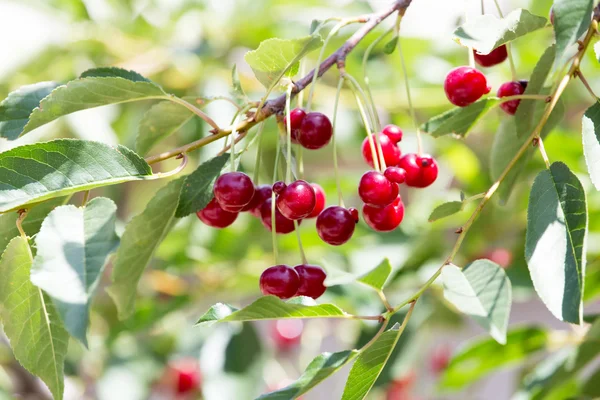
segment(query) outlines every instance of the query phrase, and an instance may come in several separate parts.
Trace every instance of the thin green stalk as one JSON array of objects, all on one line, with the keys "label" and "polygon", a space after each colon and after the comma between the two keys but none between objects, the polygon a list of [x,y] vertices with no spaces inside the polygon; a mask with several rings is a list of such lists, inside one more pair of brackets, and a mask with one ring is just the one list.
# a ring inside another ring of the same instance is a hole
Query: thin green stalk
[{"label": "thin green stalk", "polygon": [[298,221],[295,220],[293,221],[297,238],[298,246],[303,264],[308,264],[307,258],[303,248],[299,227]]},{"label": "thin green stalk", "polygon": [[287,160],[286,161],[286,174],[285,179],[287,183],[291,182],[291,164],[292,160],[291,141],[291,115],[290,117],[291,109],[291,97],[293,86],[293,84],[289,84],[286,93],[285,116],[287,123],[285,123],[286,131]]},{"label": "thin green stalk", "polygon": [[409,109],[416,133],[417,137],[417,152],[419,155],[422,154],[422,141],[420,129],[417,120],[416,114],[412,100],[409,78],[404,56],[401,44],[401,39],[400,37],[397,44],[400,57],[402,70],[404,79],[407,98]]},{"label": "thin green stalk", "polygon": [[[511,70],[512,80],[517,82],[518,78],[514,61],[512,54],[511,47],[511,43],[506,43],[507,50],[510,68]],[[504,16],[501,8],[497,0],[494,0],[495,5],[500,18],[504,18]]]},{"label": "thin green stalk", "polygon": [[264,135],[262,135],[263,130],[266,123],[267,122],[263,122],[260,127],[257,135],[259,135],[257,148],[255,165],[253,179],[254,184],[258,184],[259,180],[260,172],[259,174],[262,155],[264,144]]},{"label": "thin green stalk", "polygon": [[538,147],[543,160],[545,164],[548,169],[550,168],[550,162],[544,146],[543,139],[540,137],[541,138],[537,139],[537,147]]},{"label": "thin green stalk", "polygon": [[[272,192],[271,201],[271,226],[272,240],[273,252],[276,265],[278,261],[277,234],[276,229],[276,196],[275,192]],[[278,137],[276,145],[276,153],[273,172],[273,182],[277,181],[277,177],[279,164],[280,152],[280,136],[278,133]]]},{"label": "thin green stalk", "polygon": [[336,129],[337,117],[337,112],[339,103],[339,99],[344,81],[343,77],[340,77],[338,83],[336,94],[334,102],[333,117],[332,125],[333,133],[332,141],[334,170],[339,204],[340,206],[344,207],[341,185],[340,181],[339,172],[337,152],[337,133]]}]

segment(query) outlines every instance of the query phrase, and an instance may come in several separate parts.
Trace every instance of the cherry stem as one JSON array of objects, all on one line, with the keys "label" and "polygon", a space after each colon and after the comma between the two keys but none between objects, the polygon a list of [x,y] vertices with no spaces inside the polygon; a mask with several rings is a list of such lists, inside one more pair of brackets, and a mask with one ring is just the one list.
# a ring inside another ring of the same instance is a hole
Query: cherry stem
[{"label": "cherry stem", "polygon": [[[274,190],[271,195],[271,226],[272,240],[273,252],[276,265],[278,261],[277,234],[276,229],[276,195]],[[277,182],[277,177],[279,164],[280,152],[280,136],[278,133],[276,144],[276,153],[274,165],[273,176],[273,182]]]},{"label": "cherry stem", "polygon": [[[304,97],[304,91],[300,91],[298,94],[296,103],[296,107],[298,108],[302,108]],[[306,61],[307,60],[303,59],[300,62],[300,67],[299,74],[300,76],[304,76],[306,72]]]},{"label": "cherry stem", "polygon": [[332,123],[333,135],[332,139],[333,157],[334,170],[339,204],[340,206],[344,207],[343,197],[342,192],[339,174],[338,160],[337,153],[337,130],[336,132],[337,114],[338,108],[341,91],[344,81],[343,77],[339,77],[338,83],[335,100],[334,99],[333,119]]},{"label": "cherry stem", "polygon": [[533,139],[536,141],[536,145],[539,149],[540,153],[548,170],[550,167],[550,162],[544,146],[543,139],[539,136]]},{"label": "cherry stem", "polygon": [[484,15],[485,13],[485,6],[484,4],[485,0],[481,0],[480,4],[481,8],[481,14]]},{"label": "cherry stem", "polygon": [[285,179],[289,184],[291,181],[291,165],[292,161],[291,140],[291,103],[291,95],[293,87],[293,84],[289,84],[286,93],[286,97],[285,116],[288,123],[285,123],[286,131],[286,147],[287,145],[286,174]]},{"label": "cherry stem", "polygon": [[[410,85],[407,68],[401,45],[401,40],[400,37],[397,44],[400,57],[402,70],[405,83],[406,94],[412,121],[416,132],[417,140],[417,154],[420,155],[422,154],[422,140],[421,133],[417,119],[415,109],[412,100]],[[400,22],[398,26],[400,30]]]},{"label": "cherry stem", "polygon": [[265,121],[260,125],[258,133],[257,131],[258,143],[257,148],[255,165],[253,179],[254,184],[258,184],[259,181],[261,160],[264,146],[263,147],[264,141],[264,137],[262,134],[264,129]]},{"label": "cherry stem", "polygon": [[232,172],[235,172],[236,168],[235,167],[235,145],[236,139],[235,137],[237,132],[235,131],[235,127],[234,130],[232,133],[232,135],[233,139],[231,143],[230,154],[230,167]]},{"label": "cherry stem", "polygon": [[20,234],[21,238],[27,241],[27,236],[22,226],[22,223],[26,217],[28,213],[28,209],[22,209],[18,210],[18,218],[16,221],[16,226]]},{"label": "cherry stem", "polygon": [[477,200],[483,198],[485,195],[485,193],[480,193],[473,196],[466,198],[461,202],[466,203],[467,203],[471,201]]},{"label": "cherry stem", "polygon": [[[513,81],[517,81],[519,79],[518,78],[512,53],[511,47],[512,47],[510,42],[505,44],[506,45],[511,73]],[[495,5],[500,18],[504,18],[504,16],[501,8],[498,2],[498,0],[494,0]]]},{"label": "cherry stem", "polygon": [[186,166],[188,161],[188,159],[187,155],[182,153],[177,157],[182,159],[182,161],[178,167],[171,171],[157,173],[144,178],[143,180],[151,180],[160,179],[175,175],[182,171]]},{"label": "cherry stem", "polygon": [[294,225],[297,238],[298,246],[301,257],[303,264],[308,264],[307,260],[302,243],[301,236],[299,229],[299,226],[298,221],[294,220],[293,223]]},{"label": "cherry stem", "polygon": [[576,73],[577,77],[578,76],[582,83],[590,94],[594,99],[596,101],[600,100],[599,99],[597,95],[594,92],[589,83],[583,74],[580,70],[577,70]]},{"label": "cherry stem", "polygon": [[166,97],[168,100],[183,106],[195,114],[209,124],[213,129],[220,130],[220,128],[217,123],[213,120],[205,113],[193,105],[182,99],[172,95]]},{"label": "cherry stem", "polygon": [[384,290],[377,290],[377,292],[381,300],[385,307],[388,312],[392,312],[394,309],[394,308],[389,302],[383,291]]},{"label": "cherry stem", "polygon": [[84,207],[87,203],[89,199],[90,195],[90,190],[87,190],[83,192],[83,197],[81,206]]}]

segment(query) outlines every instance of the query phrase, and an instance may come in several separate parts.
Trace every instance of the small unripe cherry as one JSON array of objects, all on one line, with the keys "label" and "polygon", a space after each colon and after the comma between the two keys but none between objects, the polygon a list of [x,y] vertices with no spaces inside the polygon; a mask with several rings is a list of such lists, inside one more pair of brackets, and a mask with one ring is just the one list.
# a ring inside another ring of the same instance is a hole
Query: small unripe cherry
[{"label": "small unripe cherry", "polygon": [[392,182],[381,173],[377,171],[367,171],[361,178],[359,183],[358,190],[359,195],[363,202],[375,206],[385,206],[393,202],[398,197],[398,186],[396,183]]},{"label": "small unripe cherry", "polygon": [[394,125],[388,125],[383,128],[382,133],[388,137],[393,143],[398,143],[402,140],[403,136],[403,132],[402,131],[398,126]]},{"label": "small unripe cherry", "polygon": [[446,77],[444,84],[445,93],[450,102],[456,106],[463,107],[470,105],[486,94],[490,92],[491,88],[487,83],[485,75],[476,69],[468,66],[462,66],[451,70]]},{"label": "small unripe cherry", "polygon": [[294,297],[300,285],[300,281],[297,271],[286,265],[276,265],[266,269],[261,275],[259,280],[261,292],[265,295],[273,295],[283,299]]},{"label": "small unripe cherry", "polygon": [[404,183],[406,179],[406,171],[400,167],[392,166],[391,167],[387,167],[384,173],[384,175],[390,182],[394,182],[398,184]]},{"label": "small unripe cherry", "polygon": [[311,184],[315,192],[316,203],[314,208],[310,215],[305,218],[315,218],[324,210],[326,202],[326,196],[324,191],[322,187],[315,183]]},{"label": "small unripe cherry", "polygon": [[236,219],[239,213],[226,211],[222,209],[218,202],[213,198],[207,205],[206,207],[196,213],[198,218],[205,224],[212,227],[217,228],[224,228],[232,224]]},{"label": "small unripe cherry", "polygon": [[228,172],[218,177],[215,182],[213,190],[215,199],[224,210],[232,212],[240,212],[247,204],[251,202],[255,192],[254,185],[250,177],[241,172]]},{"label": "small unripe cherry", "polygon": [[326,273],[321,267],[314,265],[306,264],[302,264],[294,267],[300,278],[300,286],[296,294],[298,296],[306,296],[315,299],[319,298],[325,291],[324,281],[326,278]]}]

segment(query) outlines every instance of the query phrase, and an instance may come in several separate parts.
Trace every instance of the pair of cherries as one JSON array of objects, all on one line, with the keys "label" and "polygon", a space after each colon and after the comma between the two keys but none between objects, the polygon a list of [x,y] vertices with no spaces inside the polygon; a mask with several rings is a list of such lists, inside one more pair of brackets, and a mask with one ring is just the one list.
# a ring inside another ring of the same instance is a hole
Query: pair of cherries
[{"label": "pair of cherries", "polygon": [[[327,116],[318,112],[311,112],[307,113],[301,108],[296,108],[290,112],[290,123],[291,141],[305,148],[313,150],[321,148],[328,144],[332,137],[333,133],[332,124]],[[286,122],[287,125],[287,117]]]},{"label": "pair of cherries", "polygon": [[287,299],[297,296],[306,296],[315,299],[319,298],[325,291],[324,281],[326,277],[326,273],[321,267],[308,264],[304,264],[298,265],[293,268],[287,265],[274,265],[268,268],[261,274],[259,282],[261,292],[265,295],[273,295],[283,299]]}]

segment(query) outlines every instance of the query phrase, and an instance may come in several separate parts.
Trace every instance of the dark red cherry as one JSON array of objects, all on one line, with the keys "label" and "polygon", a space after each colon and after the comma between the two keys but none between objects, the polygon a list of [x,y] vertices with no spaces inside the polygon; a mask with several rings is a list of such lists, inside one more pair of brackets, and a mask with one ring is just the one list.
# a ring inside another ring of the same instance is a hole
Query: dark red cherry
[{"label": "dark red cherry", "polygon": [[326,201],[326,196],[324,191],[322,187],[315,183],[311,184],[315,192],[316,201],[315,206],[312,212],[305,218],[314,218],[318,216],[322,212],[325,207]]},{"label": "dark red cherry", "polygon": [[272,190],[277,194],[281,193],[286,187],[287,185],[282,181],[278,181],[273,184]]},{"label": "dark red cherry", "polygon": [[392,167],[387,167],[384,173],[384,175],[390,182],[394,182],[398,184],[404,183],[406,179],[406,171],[403,169],[399,167],[391,166]]},{"label": "dark red cherry", "polygon": [[190,358],[185,358],[170,363],[168,367],[168,380],[174,382],[175,390],[178,394],[186,394],[194,392],[200,388],[202,379],[200,369],[197,360]]},{"label": "dark red cherry", "polygon": [[383,232],[391,231],[397,228],[402,221],[404,216],[404,205],[399,195],[394,202],[384,207],[375,207],[365,204],[363,207],[363,218],[365,221],[373,230]]},{"label": "dark red cherry", "polygon": [[260,217],[260,208],[262,204],[266,199],[271,198],[272,190],[270,185],[260,185],[255,187],[255,193],[250,203],[243,208],[242,211],[247,211],[256,217]]},{"label": "dark red cherry", "polygon": [[282,319],[274,322],[272,326],[271,336],[275,343],[279,351],[286,351],[298,345],[301,341],[303,330],[303,321],[300,319]]},{"label": "dark red cherry", "polygon": [[348,209],[340,206],[330,206],[321,212],[317,218],[316,223],[317,232],[320,238],[327,243],[333,245],[341,245],[347,242],[353,235],[357,220]]},{"label": "dark red cherry", "polygon": [[323,147],[329,143],[333,133],[332,124],[327,116],[318,112],[310,112],[303,118],[300,129],[297,135],[298,142],[304,147],[308,149],[318,149]]},{"label": "dark red cherry", "polygon": [[[511,82],[507,82],[501,85],[497,92],[497,96],[501,98],[506,97],[523,94],[525,90],[527,85],[527,81],[513,81]],[[500,104],[500,106],[507,114],[511,115],[515,114],[520,103],[520,99],[505,102]]]},{"label": "dark red cherry", "polygon": [[[401,155],[401,151],[397,144],[391,140],[388,136],[382,133],[379,133],[379,138],[381,147],[386,165],[397,165],[400,159]],[[372,154],[371,147],[369,142],[368,137],[363,140],[361,148],[363,158],[368,165],[374,167]],[[373,136],[373,143],[378,155],[376,138]]]},{"label": "dark red cherry", "polygon": [[450,102],[455,105],[460,107],[464,107],[469,105],[476,101],[484,95],[490,92],[491,88],[488,86],[486,78],[481,72],[474,68],[466,66],[462,66],[451,70],[446,77],[444,85],[445,92]]},{"label": "dark red cherry", "polygon": [[321,267],[307,264],[302,264],[294,267],[300,278],[300,286],[296,294],[298,296],[307,296],[317,300],[325,291],[326,287],[324,285],[324,281],[326,277],[326,273]]},{"label": "dark red cherry", "polygon": [[403,155],[399,166],[406,171],[406,184],[409,186],[423,188],[429,186],[436,180],[438,173],[438,167],[434,158],[428,155],[419,156],[413,153]]},{"label": "dark red cherry", "polygon": [[478,51],[473,50],[474,54],[475,61],[481,66],[485,67],[489,67],[494,66],[501,63],[506,60],[508,55],[506,45],[502,45],[493,50],[488,54],[483,54],[476,52]]},{"label": "dark red cherry", "polygon": [[310,184],[303,180],[296,180],[285,187],[285,189],[280,192],[276,200],[276,204],[279,210],[287,219],[298,220],[307,217],[314,210],[316,203],[316,197],[314,189]]},{"label": "dark red cherry", "polygon": [[209,226],[216,228],[224,228],[232,224],[236,220],[238,213],[226,211],[222,209],[218,202],[213,198],[206,207],[199,211],[197,213],[198,218],[204,223]]},{"label": "dark red cherry", "polygon": [[397,198],[399,190],[397,184],[389,181],[383,174],[377,171],[368,171],[361,177],[358,188],[359,195],[363,202],[375,206],[385,206],[393,202]]},{"label": "dark red cherry", "polygon": [[[279,211],[278,207],[275,207],[275,224],[276,232],[282,234],[286,234],[292,232],[295,228],[293,220],[287,218]],[[264,226],[270,230],[271,230],[272,226],[271,211],[272,200],[273,199],[269,198],[264,201],[261,207],[261,220]],[[302,222],[300,220],[298,223]]]},{"label": "dark red cherry", "polygon": [[[290,119],[291,123],[290,127],[291,131],[291,139],[293,143],[298,143],[297,139],[299,134],[300,128],[303,120],[307,113],[301,108],[296,108],[290,111]],[[287,125],[287,116],[285,121]]]},{"label": "dark red cherry", "polygon": [[352,207],[350,208],[348,208],[348,210],[353,218],[356,224],[357,223],[359,222],[359,213],[357,209]]},{"label": "dark red cherry", "polygon": [[403,136],[403,132],[402,131],[398,126],[394,125],[388,125],[383,128],[382,133],[386,135],[393,143],[397,143],[401,141]]},{"label": "dark red cherry", "polygon": [[232,212],[239,212],[252,200],[255,191],[253,183],[250,177],[241,172],[231,172],[220,175],[215,182],[213,192],[214,190],[214,195],[219,204],[224,210]]},{"label": "dark red cherry", "polygon": [[287,299],[295,296],[300,285],[300,281],[297,271],[286,265],[276,265],[266,269],[260,276],[260,290],[265,295],[273,295],[283,299]]}]

